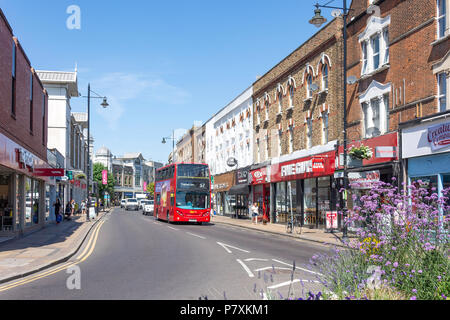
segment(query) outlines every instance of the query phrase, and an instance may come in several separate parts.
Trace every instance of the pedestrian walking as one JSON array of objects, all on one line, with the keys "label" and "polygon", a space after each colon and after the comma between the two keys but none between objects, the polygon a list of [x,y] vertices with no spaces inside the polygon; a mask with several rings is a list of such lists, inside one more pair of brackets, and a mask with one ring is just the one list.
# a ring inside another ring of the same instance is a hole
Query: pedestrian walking
[{"label": "pedestrian walking", "polygon": [[258,205],[255,201],[251,207],[252,215],[252,224],[253,222],[253,217],[255,221],[254,223],[257,224],[259,213]]},{"label": "pedestrian walking", "polygon": [[81,211],[82,217],[86,212],[86,205],[85,200],[82,200],[81,205]]},{"label": "pedestrian walking", "polygon": [[61,215],[61,204],[59,198],[57,198],[56,201],[53,206],[55,207],[55,214],[56,224],[59,224],[62,218]]},{"label": "pedestrian walking", "polygon": [[71,220],[70,217],[72,213],[72,208],[71,201],[69,201],[66,206],[65,209],[65,213],[64,220]]},{"label": "pedestrian walking", "polygon": [[75,202],[72,198],[71,203],[71,215],[74,215],[75,213]]}]

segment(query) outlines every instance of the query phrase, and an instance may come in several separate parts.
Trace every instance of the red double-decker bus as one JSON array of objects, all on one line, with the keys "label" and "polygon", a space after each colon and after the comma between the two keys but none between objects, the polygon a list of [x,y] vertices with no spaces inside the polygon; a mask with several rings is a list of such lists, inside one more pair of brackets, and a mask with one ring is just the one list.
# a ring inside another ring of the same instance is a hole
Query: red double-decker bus
[{"label": "red double-decker bus", "polygon": [[165,220],[169,222],[195,222],[199,224],[210,221],[210,209],[211,205],[210,188],[210,176],[208,164],[182,163],[175,163],[161,168],[156,171],[154,205],[154,217],[159,220]]}]

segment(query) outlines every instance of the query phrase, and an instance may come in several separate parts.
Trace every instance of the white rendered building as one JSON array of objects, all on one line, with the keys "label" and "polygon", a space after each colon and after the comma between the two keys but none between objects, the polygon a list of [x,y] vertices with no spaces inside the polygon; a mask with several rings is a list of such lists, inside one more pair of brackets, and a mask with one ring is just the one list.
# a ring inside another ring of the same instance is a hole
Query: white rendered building
[{"label": "white rendered building", "polygon": [[[211,175],[215,175],[223,173],[248,166],[253,164],[253,133],[252,102],[253,87],[251,86],[218,112],[205,123],[205,139],[206,143],[205,150],[205,161],[210,166]],[[237,166],[231,167],[227,166],[227,161],[230,157],[237,159]]]}]

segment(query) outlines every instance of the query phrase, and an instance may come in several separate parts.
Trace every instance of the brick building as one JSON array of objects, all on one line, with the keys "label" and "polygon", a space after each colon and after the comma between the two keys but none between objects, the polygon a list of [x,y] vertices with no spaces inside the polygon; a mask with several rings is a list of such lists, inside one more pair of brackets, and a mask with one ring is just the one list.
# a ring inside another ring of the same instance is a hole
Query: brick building
[{"label": "brick building", "polygon": [[[342,138],[343,120],[343,94],[341,85],[343,78],[342,60],[343,55],[342,18],[338,17],[329,23],[253,84],[254,165],[251,172],[252,178],[253,199],[259,203],[260,210],[270,221],[284,223],[291,211],[290,202],[292,197],[292,210],[294,215],[301,217],[305,224],[318,227],[323,225],[325,211],[335,206],[334,199],[330,191],[334,166],[334,157],[332,153],[338,140]],[[311,171],[313,159],[318,159],[325,170],[316,174]],[[285,171],[293,166],[299,169]]]},{"label": "brick building", "polygon": [[[365,181],[369,175],[372,179],[390,182],[393,176],[402,176],[401,156],[402,152],[398,134],[399,124],[413,120],[444,112],[448,107],[448,102],[443,102],[448,88],[448,65],[444,68],[445,58],[448,54],[450,46],[448,35],[448,3],[445,11],[445,0],[434,1],[424,0],[404,1],[398,0],[382,1],[353,0],[347,27],[348,33],[348,77],[352,76],[357,79],[355,83],[347,85],[348,113],[348,148],[363,144],[369,146],[373,153],[371,158],[354,165],[350,161],[349,178],[351,183]],[[342,168],[342,147],[340,153],[338,168]],[[414,141],[409,147],[417,147],[419,141]],[[356,193],[365,192],[364,188]],[[371,188],[369,183],[365,188]]]},{"label": "brick building", "polygon": [[0,233],[15,235],[34,230],[43,226],[48,218],[45,193],[45,184],[50,182],[48,178],[36,176],[35,169],[49,167],[47,160],[47,108],[48,96],[18,39],[13,35],[13,31],[0,8],[0,168]]}]

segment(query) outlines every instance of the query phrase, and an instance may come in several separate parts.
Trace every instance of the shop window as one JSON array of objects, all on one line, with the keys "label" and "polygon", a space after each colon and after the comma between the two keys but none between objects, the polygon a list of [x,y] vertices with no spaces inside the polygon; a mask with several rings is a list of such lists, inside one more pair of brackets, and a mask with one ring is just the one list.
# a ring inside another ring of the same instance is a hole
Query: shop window
[{"label": "shop window", "polygon": [[23,211],[22,204],[22,200],[21,202],[22,196],[20,190],[20,176],[18,175],[16,175],[16,191],[15,189],[16,197],[16,215],[15,219],[16,223],[16,230],[20,230],[20,216]]},{"label": "shop window", "polygon": [[[450,191],[450,174],[443,174],[442,177],[443,186],[443,190],[449,189],[447,190]],[[449,198],[446,203],[446,207],[450,207],[450,192],[446,194],[444,194],[442,195],[448,198]],[[444,211],[444,215],[446,215],[450,213],[450,209]]]},{"label": "shop window", "polygon": [[287,221],[287,216],[288,210],[287,212],[286,191],[286,182],[279,182],[281,183],[276,183],[276,201],[275,206],[276,210],[277,222],[281,222],[282,223]]},{"label": "shop window", "polygon": [[304,182],[304,225],[316,225],[316,201],[317,197],[316,178],[312,178],[310,179],[305,179]]},{"label": "shop window", "polygon": [[318,224],[321,225],[325,225],[326,217],[326,212],[330,210],[331,190],[330,177],[319,177],[318,180],[318,201],[319,215],[319,219]]},{"label": "shop window", "polygon": [[13,177],[9,174],[0,174],[0,231],[11,231],[13,227],[13,209],[12,196],[13,194],[11,189],[12,181]]},{"label": "shop window", "polygon": [[50,186],[46,184],[45,189],[45,221],[49,221],[50,209],[51,204],[50,201]]}]

